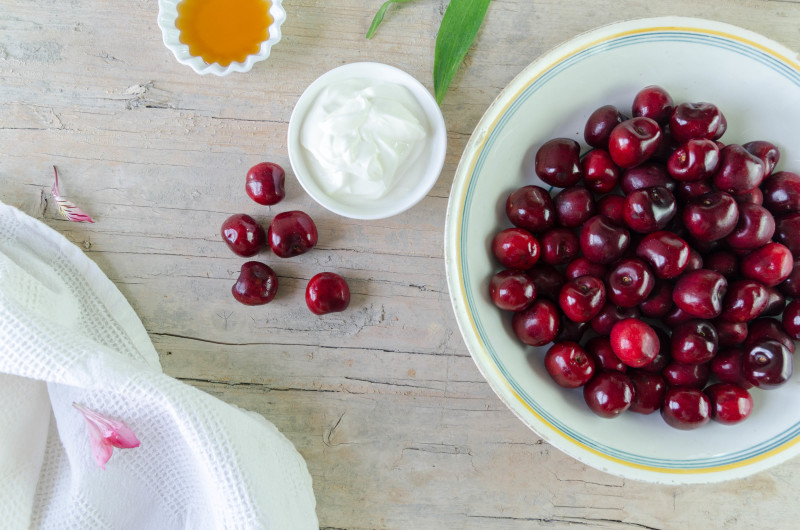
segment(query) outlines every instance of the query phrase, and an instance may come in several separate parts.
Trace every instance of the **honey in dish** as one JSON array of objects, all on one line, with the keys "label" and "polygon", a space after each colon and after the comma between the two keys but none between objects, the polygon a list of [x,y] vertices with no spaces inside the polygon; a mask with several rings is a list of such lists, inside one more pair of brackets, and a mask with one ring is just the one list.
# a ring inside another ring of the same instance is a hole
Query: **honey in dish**
[{"label": "honey in dish", "polygon": [[207,63],[217,63],[224,67],[233,62],[243,62],[247,56],[258,52],[261,43],[269,38],[268,29],[274,20],[269,14],[270,2],[266,0],[182,0],[177,6],[178,15],[176,26],[180,33],[180,42],[189,46],[190,54],[202,58]]}]

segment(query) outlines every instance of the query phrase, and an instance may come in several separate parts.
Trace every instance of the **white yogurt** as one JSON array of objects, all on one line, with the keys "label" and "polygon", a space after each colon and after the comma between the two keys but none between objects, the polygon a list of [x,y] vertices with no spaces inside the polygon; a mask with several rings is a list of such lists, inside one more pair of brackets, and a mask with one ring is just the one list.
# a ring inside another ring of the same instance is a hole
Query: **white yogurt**
[{"label": "white yogurt", "polygon": [[306,157],[313,169],[314,178],[323,190],[333,196],[372,199],[383,197],[421,154],[429,133],[425,114],[419,103],[407,88],[393,83],[358,78],[339,81],[329,85],[318,94],[310,108],[300,130],[300,143],[310,156]]}]

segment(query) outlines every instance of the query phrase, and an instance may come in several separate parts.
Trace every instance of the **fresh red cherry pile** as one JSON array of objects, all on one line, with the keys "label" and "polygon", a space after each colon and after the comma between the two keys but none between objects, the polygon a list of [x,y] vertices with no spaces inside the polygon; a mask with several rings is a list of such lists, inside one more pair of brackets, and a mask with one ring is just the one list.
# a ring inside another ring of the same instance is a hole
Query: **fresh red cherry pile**
[{"label": "fresh red cherry pile", "polygon": [[646,415],[659,410],[666,423],[679,429],[695,429],[712,419],[724,424],[736,424],[750,415],[753,405],[750,388],[772,389],[786,382],[793,373],[794,340],[800,339],[800,174],[775,170],[780,158],[779,148],[767,141],[755,141],[740,145],[719,142],[728,125],[723,114],[713,103],[675,103],[662,87],[648,86],[635,95],[630,119],[608,104],[591,113],[585,126],[584,140],[593,149],[581,156],[581,145],[570,138],[555,138],[544,143],[536,152],[534,170],[542,181],[560,190],[553,196],[540,186],[528,185],[511,192],[506,201],[506,215],[514,227],[498,232],[491,243],[492,252],[504,269],[490,279],[490,297],[499,308],[510,311],[513,333],[527,346],[551,345],[544,357],[544,367],[557,384],[567,388],[581,388],[589,409],[602,417],[615,417],[627,410]]},{"label": "fresh red cherry pile", "polygon": [[[317,228],[311,217],[301,211],[288,211],[277,214],[272,220],[267,231],[248,214],[234,214],[222,223],[221,234],[223,239],[235,254],[245,257],[254,256],[264,248],[266,243],[275,255],[281,258],[288,258],[305,253],[316,245],[318,238]],[[232,289],[232,294],[236,300],[245,305],[261,305],[272,301],[278,290],[278,278],[273,269],[264,263],[256,261],[248,261],[241,267],[240,274]],[[314,276],[308,283],[305,296],[306,304],[312,312],[318,315],[345,310],[349,306],[350,296],[349,288],[344,278],[335,273],[325,272]],[[285,171],[279,165],[272,163],[260,163],[250,169],[246,176],[246,192],[256,202],[262,205],[275,205],[284,198]]]}]

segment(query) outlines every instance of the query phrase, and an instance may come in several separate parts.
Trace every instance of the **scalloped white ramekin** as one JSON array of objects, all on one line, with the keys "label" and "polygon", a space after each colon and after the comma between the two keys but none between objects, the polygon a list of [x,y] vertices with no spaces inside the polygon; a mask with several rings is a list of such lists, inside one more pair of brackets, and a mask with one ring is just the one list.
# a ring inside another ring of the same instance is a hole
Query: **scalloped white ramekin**
[{"label": "scalloped white ramekin", "polygon": [[164,44],[173,54],[180,63],[190,66],[195,72],[202,75],[209,74],[220,76],[225,76],[233,72],[248,72],[255,63],[267,59],[270,54],[271,47],[281,40],[281,26],[287,16],[282,6],[282,0],[270,0],[271,5],[269,11],[273,21],[268,30],[269,38],[261,43],[258,53],[249,55],[244,62],[232,62],[226,68],[217,63],[208,64],[200,57],[190,55],[189,46],[180,42],[180,31],[176,28],[177,6],[181,0],[159,0],[158,24],[161,30]]}]

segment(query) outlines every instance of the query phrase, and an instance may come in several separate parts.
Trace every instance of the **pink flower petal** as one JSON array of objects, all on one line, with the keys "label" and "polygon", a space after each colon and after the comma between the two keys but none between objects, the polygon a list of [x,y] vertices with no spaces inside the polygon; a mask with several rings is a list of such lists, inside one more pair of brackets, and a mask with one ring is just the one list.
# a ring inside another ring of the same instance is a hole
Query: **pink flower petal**
[{"label": "pink flower petal", "polygon": [[54,165],[55,180],[51,191],[59,212],[65,219],[75,222],[87,222],[92,223],[94,222],[89,215],[84,212],[73,203],[63,198],[60,194],[58,184],[58,175],[56,167]]},{"label": "pink flower petal", "polygon": [[121,449],[138,447],[140,442],[133,431],[122,422],[109,418],[73,402],[73,406],[81,412],[86,420],[93,454],[100,467],[105,469],[105,463],[110,459],[114,446]]}]

